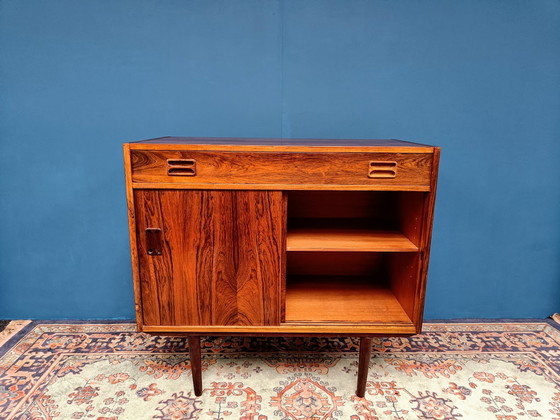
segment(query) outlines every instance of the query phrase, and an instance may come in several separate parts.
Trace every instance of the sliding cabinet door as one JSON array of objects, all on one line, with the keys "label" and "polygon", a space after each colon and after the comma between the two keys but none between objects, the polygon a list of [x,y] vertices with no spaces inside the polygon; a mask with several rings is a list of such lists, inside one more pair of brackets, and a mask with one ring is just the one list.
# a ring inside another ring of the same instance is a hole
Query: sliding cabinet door
[{"label": "sliding cabinet door", "polygon": [[280,295],[282,271],[283,235],[282,192],[258,191],[149,190],[135,190],[134,196],[137,226],[139,271],[144,325],[189,326],[278,325],[280,321]]}]

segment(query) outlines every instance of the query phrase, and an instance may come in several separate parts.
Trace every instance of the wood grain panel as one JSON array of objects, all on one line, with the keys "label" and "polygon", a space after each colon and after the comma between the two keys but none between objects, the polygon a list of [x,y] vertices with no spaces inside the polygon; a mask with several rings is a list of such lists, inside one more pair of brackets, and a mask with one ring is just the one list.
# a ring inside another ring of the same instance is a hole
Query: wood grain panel
[{"label": "wood grain panel", "polygon": [[[211,191],[135,190],[137,222],[138,251],[144,320],[144,324],[149,326],[166,325],[278,325],[280,321],[280,290],[283,214],[282,193],[259,191]],[[147,228],[162,228],[163,244],[162,255],[147,255],[145,232]]]},{"label": "wood grain panel", "polygon": [[237,222],[239,234],[237,240],[240,245],[238,258],[242,266],[239,272],[244,274],[238,277],[238,294],[239,322],[249,326],[249,320],[257,318],[264,320],[264,325],[273,325],[279,322],[280,312],[280,283],[283,279],[283,269],[285,233],[284,224],[284,204],[281,192],[245,192],[241,194],[233,193],[237,200]]},{"label": "wood grain panel", "polygon": [[174,323],[170,318],[167,304],[172,285],[169,281],[173,276],[171,272],[173,266],[168,263],[169,246],[174,243],[170,235],[166,235],[166,240],[162,248],[162,255],[148,256],[146,231],[149,228],[161,228],[165,232],[163,211],[162,204],[168,204],[160,201],[155,191],[144,194],[135,191],[134,198],[136,206],[137,228],[136,232],[141,290],[143,307],[143,324],[156,325],[162,323]]},{"label": "wood grain panel", "polygon": [[207,216],[212,219],[211,231],[214,235],[212,245],[207,248],[213,250],[213,259],[211,268],[211,277],[203,284],[211,287],[203,289],[212,301],[212,306],[210,312],[212,316],[211,325],[236,325],[238,313],[237,306],[237,269],[239,265],[239,245],[235,239],[237,231],[235,208],[235,199],[229,191],[205,191],[207,201],[213,205],[212,213]]},{"label": "wood grain panel", "polygon": [[[211,325],[213,320],[212,281],[214,257],[214,248],[215,236],[214,227],[215,223],[213,217],[216,210],[211,194],[207,191],[193,191],[193,195],[183,191],[181,192],[185,197],[183,215],[177,217],[186,217],[187,225],[184,232],[185,248],[177,257],[179,264],[182,257],[186,257],[185,261],[189,275],[185,280],[189,281],[188,306],[190,310],[186,317],[180,324]],[[166,193],[172,194],[171,190]]]},{"label": "wood grain panel", "polygon": [[[220,152],[198,151],[154,151],[132,150],[132,182],[183,184],[219,184],[223,183],[247,185],[258,184],[290,185],[297,184],[318,185],[333,184],[337,185],[388,186],[429,186],[432,160],[432,155],[427,153],[408,154],[390,153],[281,153],[259,152]],[[369,169],[369,161],[396,161],[396,177],[391,179],[373,179],[368,177]],[[168,159],[188,159],[196,161],[196,175],[185,177],[168,176]]]}]

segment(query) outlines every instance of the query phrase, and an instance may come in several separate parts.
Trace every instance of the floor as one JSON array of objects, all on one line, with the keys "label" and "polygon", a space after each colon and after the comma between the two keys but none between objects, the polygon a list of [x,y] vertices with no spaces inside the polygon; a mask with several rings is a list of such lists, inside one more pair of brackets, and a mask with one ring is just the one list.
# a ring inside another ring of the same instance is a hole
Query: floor
[{"label": "floor", "polygon": [[207,337],[203,342],[203,373],[204,393],[197,398],[192,391],[187,342],[182,337],[152,336],[136,332],[133,323],[45,322],[34,321],[12,329],[12,335],[0,349],[0,419],[253,419],[257,420],[280,419],[332,420],[421,419],[560,419],[560,332],[552,321],[425,323],[424,333],[415,337],[375,339],[365,398],[355,397],[358,341],[354,338],[273,338]]}]

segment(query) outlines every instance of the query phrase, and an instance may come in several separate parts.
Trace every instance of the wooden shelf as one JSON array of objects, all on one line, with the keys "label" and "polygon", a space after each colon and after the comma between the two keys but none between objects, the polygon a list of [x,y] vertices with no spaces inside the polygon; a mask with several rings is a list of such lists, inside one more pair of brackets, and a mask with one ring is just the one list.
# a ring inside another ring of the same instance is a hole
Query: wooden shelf
[{"label": "wooden shelf", "polygon": [[300,227],[289,229],[287,236],[287,251],[334,251],[373,252],[415,252],[419,250],[417,246],[408,239],[403,233],[396,231],[365,228],[343,227]]},{"label": "wooden shelf", "polygon": [[387,287],[375,284],[374,279],[370,278],[342,276],[338,277],[320,276],[289,276],[286,291],[286,323],[362,323],[413,324],[392,291]]}]

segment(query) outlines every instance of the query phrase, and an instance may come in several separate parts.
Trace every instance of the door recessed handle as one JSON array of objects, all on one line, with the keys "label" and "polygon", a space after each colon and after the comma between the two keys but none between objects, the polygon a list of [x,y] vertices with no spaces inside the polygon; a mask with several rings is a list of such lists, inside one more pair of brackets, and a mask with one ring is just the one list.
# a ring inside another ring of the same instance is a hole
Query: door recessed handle
[{"label": "door recessed handle", "polygon": [[162,237],[161,239],[162,234],[161,229],[157,228],[147,228],[145,232],[146,234],[146,246],[147,254],[153,256],[157,256],[162,254]]}]

